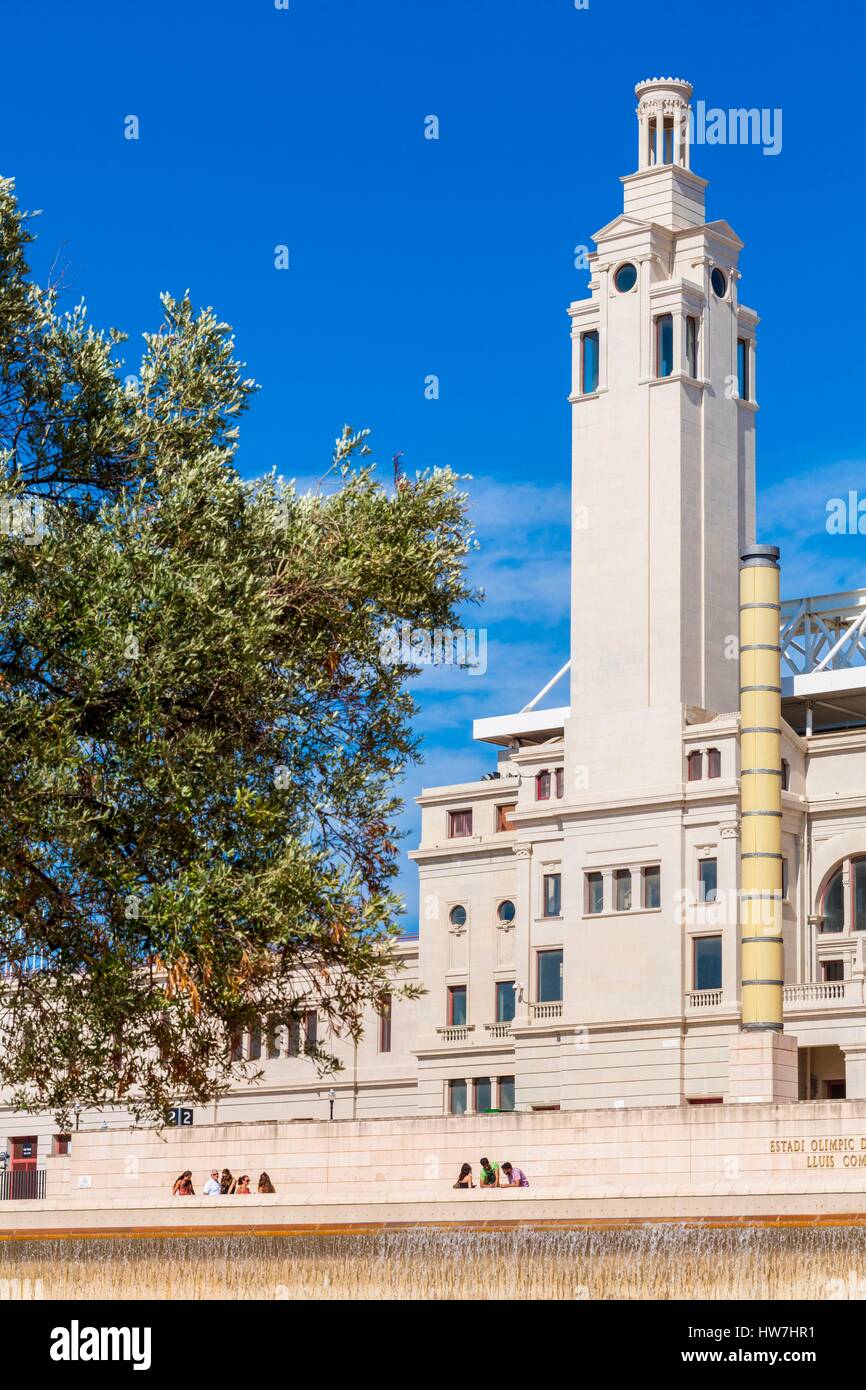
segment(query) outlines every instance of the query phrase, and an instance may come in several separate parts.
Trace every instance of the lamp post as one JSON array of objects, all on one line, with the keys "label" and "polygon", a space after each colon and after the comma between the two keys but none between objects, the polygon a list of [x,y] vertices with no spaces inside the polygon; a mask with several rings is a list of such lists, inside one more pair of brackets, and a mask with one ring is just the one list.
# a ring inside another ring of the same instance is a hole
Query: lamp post
[{"label": "lamp post", "polygon": [[329,1104],[329,1119],[333,1122],[334,1114],[334,1106],[336,1098],[336,1091],[332,1088],[327,1093]]}]

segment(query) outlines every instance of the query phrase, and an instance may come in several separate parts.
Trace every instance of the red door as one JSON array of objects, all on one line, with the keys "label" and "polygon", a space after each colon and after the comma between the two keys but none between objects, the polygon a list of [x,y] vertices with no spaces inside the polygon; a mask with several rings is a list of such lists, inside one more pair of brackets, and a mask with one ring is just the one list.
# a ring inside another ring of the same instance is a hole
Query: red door
[{"label": "red door", "polygon": [[13,1137],[11,1141],[11,1200],[25,1199],[35,1196],[38,1138],[35,1136]]}]

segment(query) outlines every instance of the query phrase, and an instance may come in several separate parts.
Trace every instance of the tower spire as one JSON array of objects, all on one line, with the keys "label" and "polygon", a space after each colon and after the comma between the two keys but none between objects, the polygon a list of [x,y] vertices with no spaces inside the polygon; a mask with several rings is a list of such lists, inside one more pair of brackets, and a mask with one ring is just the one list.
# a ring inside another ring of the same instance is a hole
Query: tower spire
[{"label": "tower spire", "polygon": [[637,115],[639,127],[639,145],[638,170],[644,170],[655,166],[675,165],[685,169],[690,169],[689,130],[690,99],[694,90],[689,82],[681,78],[660,77],[646,79],[635,86],[635,94],[638,99]]}]

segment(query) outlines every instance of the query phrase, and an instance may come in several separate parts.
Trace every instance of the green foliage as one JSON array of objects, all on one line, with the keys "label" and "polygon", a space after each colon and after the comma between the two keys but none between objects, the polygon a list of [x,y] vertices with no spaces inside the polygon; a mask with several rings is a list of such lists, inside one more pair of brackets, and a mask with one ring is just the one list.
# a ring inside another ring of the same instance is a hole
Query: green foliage
[{"label": "green foliage", "polygon": [[228,328],[210,312],[164,295],[162,326],[145,337],[144,356],[132,380],[118,354],[123,334],[95,332],[83,306],[61,315],[55,292],[33,286],[26,265],[27,224],[8,181],[0,183],[0,498],[6,520],[40,499],[42,540],[7,524],[0,540],[0,957],[5,963],[0,1080],[21,1107],[53,1110],[65,1124],[73,1107],[121,1103],[143,1121],[157,1121],[179,1098],[203,1104],[250,1071],[231,1059],[231,1038],[262,1019],[285,1026],[314,1003],[336,1033],[358,1036],[364,1008],[399,990],[394,980],[400,899],[394,894],[396,781],[416,753],[405,670],[383,657],[381,628],[403,618],[421,627],[456,625],[455,606],[469,597],[463,563],[471,542],[463,496],[448,468],[382,487],[368,461],[365,435],[345,430],[336,445],[327,485],[303,496],[272,474],[250,485],[236,471],[237,421],[255,389],[237,361]]}]

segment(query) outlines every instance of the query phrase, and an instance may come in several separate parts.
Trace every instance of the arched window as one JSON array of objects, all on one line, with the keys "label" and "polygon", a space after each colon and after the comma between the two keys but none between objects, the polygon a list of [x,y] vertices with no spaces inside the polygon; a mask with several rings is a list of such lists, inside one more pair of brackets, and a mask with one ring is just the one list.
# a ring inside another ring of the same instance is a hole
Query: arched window
[{"label": "arched window", "polygon": [[821,930],[823,934],[847,931],[866,931],[866,855],[844,860],[834,871],[826,883],[820,900],[820,911],[823,916]]},{"label": "arched window", "polygon": [[545,800],[550,799],[551,793],[551,774],[549,770],[545,770],[539,771],[536,777],[536,800]]}]

